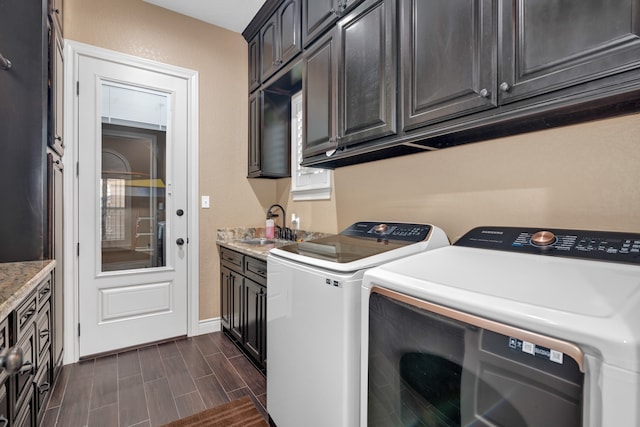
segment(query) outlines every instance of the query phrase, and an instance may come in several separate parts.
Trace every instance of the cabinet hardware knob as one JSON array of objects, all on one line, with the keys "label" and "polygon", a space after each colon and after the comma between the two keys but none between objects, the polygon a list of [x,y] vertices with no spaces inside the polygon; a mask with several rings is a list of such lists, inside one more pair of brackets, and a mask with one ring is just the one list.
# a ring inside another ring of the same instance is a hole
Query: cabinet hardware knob
[{"label": "cabinet hardware knob", "polygon": [[185,242],[183,238],[179,238],[176,240],[176,244],[180,246],[184,245]]},{"label": "cabinet hardware knob", "polygon": [[23,364],[23,350],[19,347],[13,347],[9,349],[6,355],[0,356],[0,367],[4,368],[10,375],[17,372],[22,368]]},{"label": "cabinet hardware knob", "polygon": [[483,88],[479,93],[479,95],[483,98],[488,98],[490,94],[490,92],[485,88]]},{"label": "cabinet hardware knob", "polygon": [[499,86],[500,91],[505,92],[510,92],[511,88],[511,84],[510,86],[509,83],[505,82],[502,82]]}]

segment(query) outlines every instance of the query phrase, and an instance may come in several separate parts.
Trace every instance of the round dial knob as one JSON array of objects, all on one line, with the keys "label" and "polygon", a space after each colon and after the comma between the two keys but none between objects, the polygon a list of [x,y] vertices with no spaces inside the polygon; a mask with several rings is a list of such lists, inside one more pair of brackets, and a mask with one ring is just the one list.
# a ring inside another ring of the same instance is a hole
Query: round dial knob
[{"label": "round dial knob", "polygon": [[546,246],[552,244],[555,240],[555,233],[548,231],[538,231],[531,237],[531,241],[536,245],[541,246]]},{"label": "round dial knob", "polygon": [[382,223],[377,225],[376,225],[374,229],[376,233],[384,233],[387,229],[388,228],[387,224]]}]

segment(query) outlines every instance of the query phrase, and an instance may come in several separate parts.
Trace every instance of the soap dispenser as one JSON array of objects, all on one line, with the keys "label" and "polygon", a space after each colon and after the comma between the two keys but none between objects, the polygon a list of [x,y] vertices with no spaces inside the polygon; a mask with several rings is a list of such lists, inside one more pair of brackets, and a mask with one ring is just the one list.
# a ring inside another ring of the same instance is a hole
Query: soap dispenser
[{"label": "soap dispenser", "polygon": [[275,225],[274,220],[270,218],[266,220],[266,238],[269,239],[273,239],[275,235]]}]

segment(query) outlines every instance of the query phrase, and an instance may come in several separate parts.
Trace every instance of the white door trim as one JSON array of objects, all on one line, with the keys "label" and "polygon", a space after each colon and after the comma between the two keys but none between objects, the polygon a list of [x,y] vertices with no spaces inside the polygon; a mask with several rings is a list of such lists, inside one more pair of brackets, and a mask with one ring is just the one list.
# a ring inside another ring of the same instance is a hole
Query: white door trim
[{"label": "white door trim", "polygon": [[199,181],[198,72],[137,57],[66,39],[64,49],[64,120],[65,150],[63,162],[65,172],[64,187],[64,255],[63,259],[65,304],[64,309],[64,364],[73,363],[79,361],[79,340],[77,328],[79,317],[79,296],[77,244],[78,240],[78,185],[76,171],[78,159],[78,99],[75,92],[78,79],[78,63],[81,56],[103,59],[167,74],[187,81],[188,93],[188,135],[187,139],[188,183],[188,229],[189,259],[187,269],[187,317],[187,332],[189,336],[198,335],[199,325]]}]

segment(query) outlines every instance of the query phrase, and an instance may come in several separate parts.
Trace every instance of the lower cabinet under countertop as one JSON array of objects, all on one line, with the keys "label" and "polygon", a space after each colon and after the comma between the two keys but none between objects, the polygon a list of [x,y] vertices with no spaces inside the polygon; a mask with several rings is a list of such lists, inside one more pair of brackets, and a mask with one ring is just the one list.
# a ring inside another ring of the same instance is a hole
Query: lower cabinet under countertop
[{"label": "lower cabinet under countertop", "polygon": [[19,347],[23,353],[23,364],[21,369],[11,376],[4,370],[0,371],[0,425],[28,426],[39,425],[43,418],[50,395],[62,362],[62,351],[58,354],[56,342],[62,339],[61,335],[56,336],[57,327],[54,323],[55,299],[63,296],[55,294],[54,279],[55,261],[46,260],[11,263],[0,263],[0,354],[5,355],[11,347]]},{"label": "lower cabinet under countertop", "polygon": [[267,366],[266,353],[266,339],[267,269],[265,261],[219,245],[220,251],[221,314],[221,322],[223,330],[265,375]]}]

